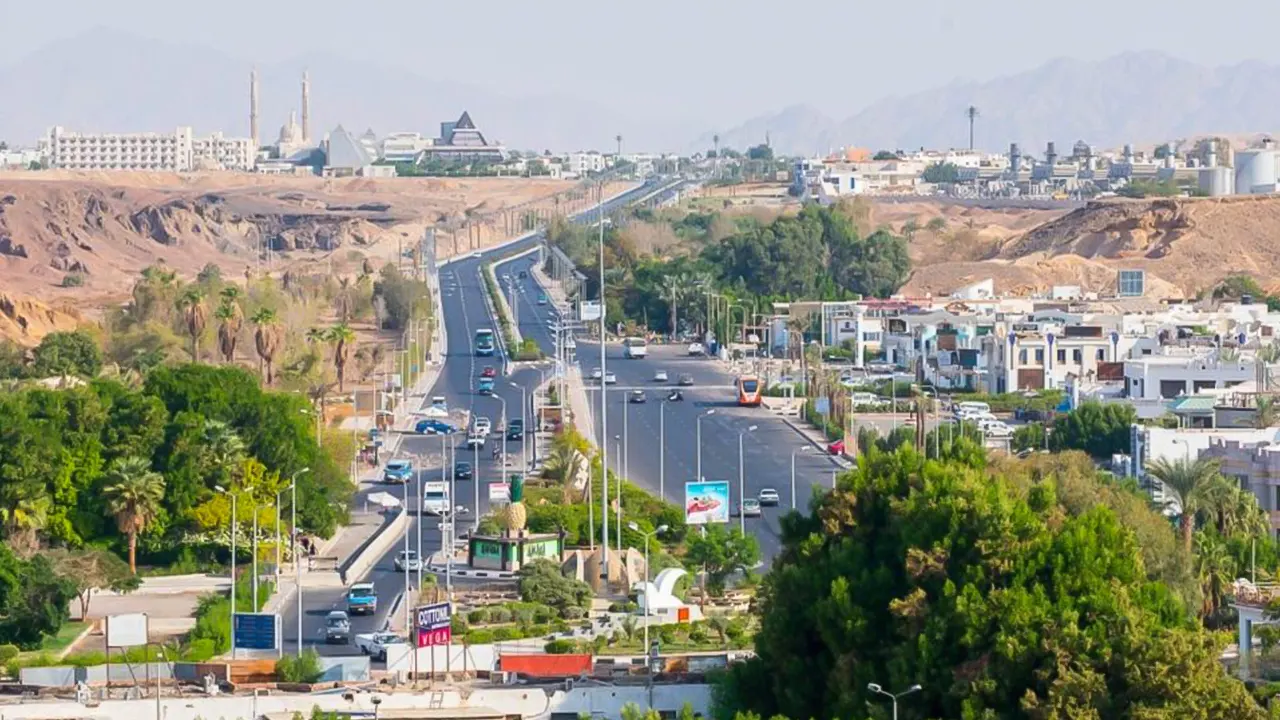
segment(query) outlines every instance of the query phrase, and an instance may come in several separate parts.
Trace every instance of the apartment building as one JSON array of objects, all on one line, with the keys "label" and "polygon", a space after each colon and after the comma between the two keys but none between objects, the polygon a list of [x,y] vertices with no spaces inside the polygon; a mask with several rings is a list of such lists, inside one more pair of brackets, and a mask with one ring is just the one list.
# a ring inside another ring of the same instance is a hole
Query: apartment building
[{"label": "apartment building", "polygon": [[253,167],[255,159],[251,140],[247,138],[228,138],[219,133],[196,139],[190,126],[178,127],[171,133],[75,133],[58,126],[51,129],[41,143],[50,168],[81,170],[130,170],[184,172],[199,168],[247,170]]},{"label": "apartment building", "polygon": [[1280,540],[1280,443],[1280,435],[1275,428],[1252,433],[1265,435],[1261,438],[1239,439],[1219,436],[1211,437],[1208,448],[1199,453],[1201,457],[1214,458],[1220,462],[1220,471],[1226,477],[1239,483],[1239,487],[1252,493],[1258,501],[1259,506],[1268,516],[1272,535]]},{"label": "apartment building", "polygon": [[608,166],[607,158],[599,152],[573,152],[563,155],[561,166],[564,173],[581,177],[591,173],[603,172]]},{"label": "apartment building", "polygon": [[1206,390],[1230,388],[1255,380],[1256,364],[1250,356],[1225,357],[1215,349],[1168,347],[1162,353],[1125,360],[1124,377],[1126,396],[1136,400],[1169,400],[1185,395],[1194,395]]}]

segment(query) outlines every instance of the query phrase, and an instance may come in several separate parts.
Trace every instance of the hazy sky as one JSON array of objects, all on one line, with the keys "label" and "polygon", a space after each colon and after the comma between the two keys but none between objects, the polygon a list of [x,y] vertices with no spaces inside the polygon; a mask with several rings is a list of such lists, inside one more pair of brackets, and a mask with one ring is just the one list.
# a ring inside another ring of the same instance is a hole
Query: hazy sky
[{"label": "hazy sky", "polygon": [[49,42],[104,25],[174,42],[206,45],[251,62],[271,62],[323,51],[404,67],[430,78],[466,81],[507,95],[592,94],[609,106],[625,110],[638,104],[680,106],[683,115],[711,127],[729,127],[753,115],[807,102],[832,116],[845,117],[881,97],[923,90],[959,78],[983,80],[1028,69],[1060,55],[1092,60],[1128,50],[1157,49],[1204,64],[1226,64],[1248,59],[1280,62],[1280,46],[1273,42],[1274,28],[1280,25],[1280,3],[1270,0],[1219,0],[1208,6],[1188,0],[1077,0],[1063,4],[1016,0],[866,2],[859,0],[415,0],[227,0],[193,3],[153,0],[62,0],[52,5],[24,0],[0,0],[0,15],[6,27],[0,47],[0,64],[9,64]]}]

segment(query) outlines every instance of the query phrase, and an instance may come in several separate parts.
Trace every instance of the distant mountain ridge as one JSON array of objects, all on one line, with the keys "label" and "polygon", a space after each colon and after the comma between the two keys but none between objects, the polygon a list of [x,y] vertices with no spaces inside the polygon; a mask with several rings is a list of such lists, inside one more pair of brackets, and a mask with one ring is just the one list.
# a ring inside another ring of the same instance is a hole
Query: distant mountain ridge
[{"label": "distant mountain ridge", "polygon": [[[191,124],[198,135],[218,130],[232,136],[249,136],[249,63],[207,47],[175,44],[100,27],[82,35],[49,44],[11,65],[0,68],[0,96],[9,99],[0,115],[0,138],[16,146],[32,146],[51,126],[62,125],[73,131],[166,131]],[[518,150],[613,148],[616,128],[633,126],[624,113],[583,99],[546,94],[510,98],[464,82],[432,79],[407,71],[325,53],[313,53],[280,63],[260,65],[260,139],[271,144],[292,110],[300,110],[300,80],[304,68],[310,72],[312,133],[316,140],[340,123],[358,134],[371,127],[381,136],[394,131],[417,131],[434,138],[441,122],[455,120],[466,109],[486,135]],[[651,126],[626,138],[631,147],[681,143],[689,130],[673,121],[669,127]]]},{"label": "distant mountain ridge", "polygon": [[[785,154],[816,154],[846,146],[886,149],[966,147],[969,139],[965,108],[973,104],[981,112],[975,124],[976,146],[989,150],[1006,150],[1010,142],[1019,142],[1025,152],[1041,154],[1047,141],[1056,141],[1060,153],[1069,152],[1071,144],[1080,139],[1099,147],[1116,147],[1126,142],[1147,144],[1202,134],[1240,134],[1272,130],[1280,117],[1280,67],[1252,61],[1210,69],[1157,51],[1128,52],[1098,61],[1056,59],[1031,70],[980,82],[957,82],[918,93],[881,99],[843,121],[830,118],[808,105],[798,105],[752,119],[719,133],[721,147],[743,148],[764,142],[766,132],[775,150]],[[715,132],[704,132],[685,147],[690,152],[711,148]]]}]

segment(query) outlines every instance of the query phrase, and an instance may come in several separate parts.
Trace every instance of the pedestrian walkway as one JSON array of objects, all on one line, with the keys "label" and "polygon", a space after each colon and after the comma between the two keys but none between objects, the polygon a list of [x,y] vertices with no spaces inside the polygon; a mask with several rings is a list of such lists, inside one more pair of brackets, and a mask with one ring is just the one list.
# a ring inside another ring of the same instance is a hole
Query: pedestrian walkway
[{"label": "pedestrian walkway", "polygon": [[[820,430],[801,418],[782,416],[783,422],[795,431],[805,440],[824,454],[828,454],[829,442],[826,437]],[[842,468],[847,469],[854,467],[854,463],[842,456],[831,456],[832,460]]]}]

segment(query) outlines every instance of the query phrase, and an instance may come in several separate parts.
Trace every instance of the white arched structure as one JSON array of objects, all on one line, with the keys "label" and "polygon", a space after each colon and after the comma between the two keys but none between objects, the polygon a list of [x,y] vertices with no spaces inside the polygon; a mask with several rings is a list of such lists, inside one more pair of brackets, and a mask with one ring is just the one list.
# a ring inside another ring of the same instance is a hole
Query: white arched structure
[{"label": "white arched structure", "polygon": [[658,613],[684,607],[684,603],[674,595],[674,589],[680,578],[688,573],[683,568],[668,568],[661,571],[652,582],[640,582],[635,584],[634,588],[639,594],[639,603],[641,610],[645,612]]}]

